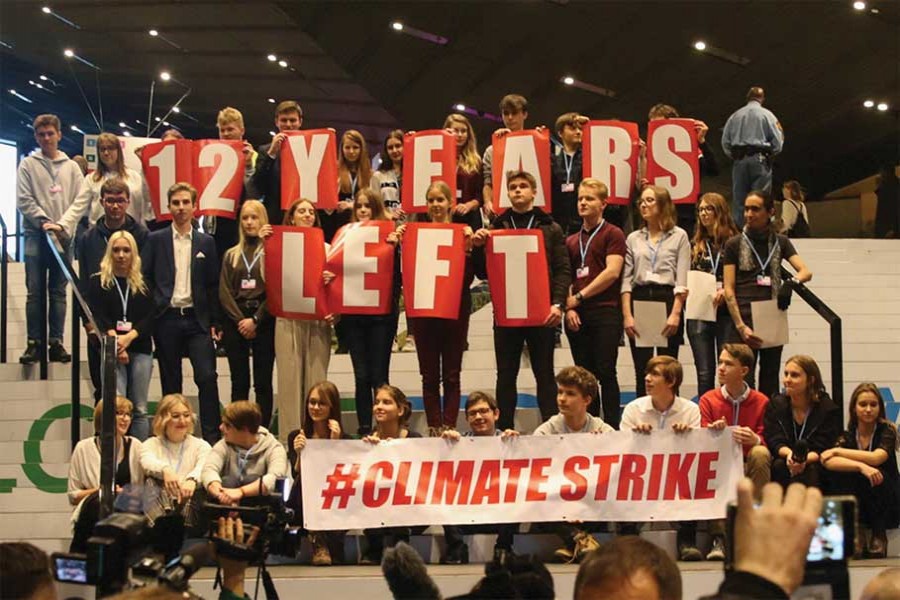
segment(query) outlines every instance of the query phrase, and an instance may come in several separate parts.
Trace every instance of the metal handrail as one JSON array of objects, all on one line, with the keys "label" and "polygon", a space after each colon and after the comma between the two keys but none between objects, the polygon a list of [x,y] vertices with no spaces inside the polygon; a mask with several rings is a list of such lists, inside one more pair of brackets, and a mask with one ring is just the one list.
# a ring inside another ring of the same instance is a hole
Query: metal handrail
[{"label": "metal handrail", "polygon": [[5,221],[0,214],[0,237],[2,237],[2,261],[0,264],[0,287],[2,287],[2,295],[0,295],[0,363],[7,363],[8,316],[8,261],[9,259],[7,250],[8,230]]}]

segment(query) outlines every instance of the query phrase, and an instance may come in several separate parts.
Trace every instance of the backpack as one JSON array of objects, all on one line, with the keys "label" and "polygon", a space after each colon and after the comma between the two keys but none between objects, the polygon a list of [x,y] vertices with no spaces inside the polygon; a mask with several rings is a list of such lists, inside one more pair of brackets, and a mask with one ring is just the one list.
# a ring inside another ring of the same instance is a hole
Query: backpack
[{"label": "backpack", "polygon": [[797,218],[793,226],[786,233],[788,237],[794,239],[811,237],[811,230],[801,206],[794,200],[786,200],[797,210]]}]

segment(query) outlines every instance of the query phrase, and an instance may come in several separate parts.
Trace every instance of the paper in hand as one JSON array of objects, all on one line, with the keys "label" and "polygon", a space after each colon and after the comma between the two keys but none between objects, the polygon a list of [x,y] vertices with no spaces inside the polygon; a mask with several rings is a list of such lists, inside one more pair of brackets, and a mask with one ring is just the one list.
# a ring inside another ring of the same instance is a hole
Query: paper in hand
[{"label": "paper in hand", "polygon": [[662,331],[666,326],[668,314],[665,302],[649,301],[633,301],[633,313],[635,321],[635,325],[638,335],[635,339],[635,345],[642,348],[651,347],[663,347],[668,345],[668,338],[662,335]]},{"label": "paper in hand", "polygon": [[687,279],[688,294],[685,312],[685,319],[716,322],[716,309],[713,304],[717,289],[715,277],[711,274],[695,270],[690,270]]},{"label": "paper in hand", "polygon": [[763,341],[761,348],[768,348],[786,345],[789,340],[789,333],[787,312],[779,309],[775,300],[751,302],[752,329],[755,335]]}]

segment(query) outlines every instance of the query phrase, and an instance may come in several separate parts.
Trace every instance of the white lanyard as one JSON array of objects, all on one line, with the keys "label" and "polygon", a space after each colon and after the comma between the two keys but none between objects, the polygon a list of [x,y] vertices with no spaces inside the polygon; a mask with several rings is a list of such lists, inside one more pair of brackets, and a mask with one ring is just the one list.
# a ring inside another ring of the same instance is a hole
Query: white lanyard
[{"label": "white lanyard", "polygon": [[353,197],[355,197],[357,189],[358,175],[351,175],[350,177],[351,189],[351,193]]},{"label": "white lanyard", "polygon": [[[176,475],[179,471],[182,463],[184,452],[184,448],[186,444],[186,440],[181,443],[181,446],[177,463],[175,469]],[[167,443],[162,439],[163,446],[165,447],[167,456],[167,461],[170,466],[172,466],[172,462],[171,458],[172,454],[170,449]]]},{"label": "white lanyard", "polygon": [[127,320],[127,309],[130,292],[130,287],[126,284],[126,289],[124,295],[119,284],[118,279],[114,277],[114,281],[122,304],[123,314],[123,320]]},{"label": "white lanyard", "polygon": [[54,164],[52,161],[48,163],[44,161],[39,161],[44,167],[50,176],[52,181],[51,187],[56,186],[59,175],[61,171],[62,165],[60,165],[54,170],[53,166]]},{"label": "white lanyard", "polygon": [[257,251],[255,255],[253,261],[248,263],[243,251],[243,249],[240,253],[243,262],[247,270],[247,276],[250,277],[252,269],[256,264],[259,260],[263,253],[262,251]]},{"label": "white lanyard", "polygon": [[574,154],[570,156],[564,151],[562,152],[566,173],[566,184],[571,183],[571,173],[574,163]]},{"label": "white lanyard", "polygon": [[582,241],[582,236],[579,232],[579,248],[581,259],[581,267],[584,268],[586,261],[586,256],[589,249],[592,241],[599,231],[601,230],[605,223],[605,220],[601,220],[599,225],[589,237],[586,245],[584,245]]},{"label": "white lanyard", "polygon": [[[530,219],[525,229],[531,229],[532,226],[535,218],[535,214],[532,214]],[[515,217],[511,215],[510,222],[513,228],[514,229],[518,229],[515,222],[514,218]]]},{"label": "white lanyard", "polygon": [[671,407],[665,411],[660,413],[660,417],[659,419],[658,426],[659,430],[663,430],[665,426],[666,421],[673,407]]},{"label": "white lanyard", "polygon": [[716,254],[715,259],[713,259],[713,254],[708,239],[706,242],[706,246],[712,268],[712,273],[715,277],[718,271],[718,266],[720,262],[721,256],[721,249]]},{"label": "white lanyard", "polygon": [[[872,448],[874,440],[875,433],[874,430],[870,438],[868,446],[866,451],[872,452]],[[860,437],[858,429],[856,433],[857,446],[859,450],[863,449],[861,442],[861,438]]]},{"label": "white lanyard", "polygon": [[243,481],[244,474],[249,460],[250,456],[256,448],[260,441],[257,441],[252,447],[244,452],[242,458],[242,453],[239,449],[237,452],[237,457],[239,472],[239,481]]},{"label": "white lanyard", "polygon": [[745,232],[742,232],[742,235],[749,245],[751,250],[756,258],[761,269],[760,272],[764,274],[766,269],[771,261],[773,257],[776,247],[778,243],[777,238],[773,245],[765,262],[763,262],[760,256],[755,249],[754,245]]}]

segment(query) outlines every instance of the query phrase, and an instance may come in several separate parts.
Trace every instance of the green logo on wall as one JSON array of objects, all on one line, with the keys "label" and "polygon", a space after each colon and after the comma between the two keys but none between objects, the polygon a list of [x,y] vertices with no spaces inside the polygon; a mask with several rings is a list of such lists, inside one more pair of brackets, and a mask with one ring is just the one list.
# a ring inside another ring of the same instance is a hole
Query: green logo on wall
[{"label": "green logo on wall", "polygon": [[[50,493],[65,493],[67,489],[67,479],[63,477],[56,477],[46,472],[42,467],[41,444],[51,424],[60,419],[70,420],[72,416],[71,404],[62,404],[49,410],[33,423],[29,431],[27,440],[23,442],[23,449],[24,461],[21,468],[29,479],[39,490]],[[80,418],[90,422],[93,418],[93,407],[80,404]]]}]

